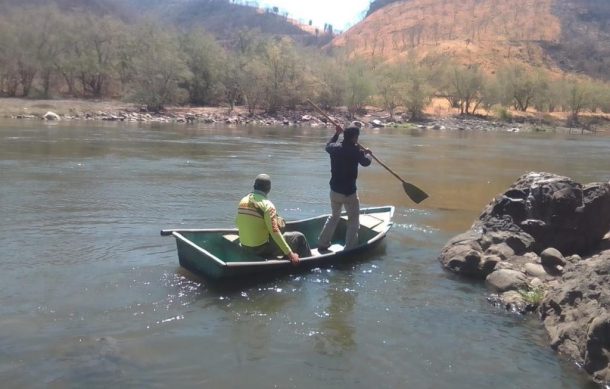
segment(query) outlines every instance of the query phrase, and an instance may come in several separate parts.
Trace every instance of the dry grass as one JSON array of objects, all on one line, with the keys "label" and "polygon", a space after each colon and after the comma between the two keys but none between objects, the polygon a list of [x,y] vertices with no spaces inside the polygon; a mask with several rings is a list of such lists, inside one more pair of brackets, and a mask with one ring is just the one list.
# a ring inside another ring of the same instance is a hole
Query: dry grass
[{"label": "dry grass", "polygon": [[361,58],[374,58],[393,61],[403,59],[419,59],[432,56],[447,55],[464,64],[477,63],[484,69],[490,72],[510,62],[520,62],[532,67],[543,66],[549,68],[551,62],[540,47],[539,42],[555,42],[559,40],[560,30],[560,22],[552,13],[553,0],[465,0],[461,1],[443,0],[413,0],[391,4],[379,10],[334,40],[333,45],[344,47],[353,56]]}]

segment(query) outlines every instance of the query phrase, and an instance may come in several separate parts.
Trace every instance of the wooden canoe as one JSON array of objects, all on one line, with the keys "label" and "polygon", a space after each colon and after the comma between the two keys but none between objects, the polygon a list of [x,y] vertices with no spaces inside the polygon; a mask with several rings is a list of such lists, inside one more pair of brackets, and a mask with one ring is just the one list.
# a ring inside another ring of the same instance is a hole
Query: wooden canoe
[{"label": "wooden canoe", "polygon": [[166,229],[161,231],[162,236],[173,235],[176,241],[179,261],[181,266],[195,274],[212,279],[222,279],[261,273],[273,273],[281,270],[296,271],[300,269],[331,264],[338,260],[350,260],[376,246],[385,236],[391,227],[394,210],[393,206],[365,208],[360,210],[359,245],[349,250],[343,250],[347,216],[343,215],[332,240],[332,244],[328,251],[318,252],[317,247],[318,237],[329,214],[286,223],[286,231],[300,231],[305,235],[312,249],[312,256],[301,258],[299,265],[294,267],[288,260],[278,258],[269,259],[254,256],[240,246],[237,229]]}]

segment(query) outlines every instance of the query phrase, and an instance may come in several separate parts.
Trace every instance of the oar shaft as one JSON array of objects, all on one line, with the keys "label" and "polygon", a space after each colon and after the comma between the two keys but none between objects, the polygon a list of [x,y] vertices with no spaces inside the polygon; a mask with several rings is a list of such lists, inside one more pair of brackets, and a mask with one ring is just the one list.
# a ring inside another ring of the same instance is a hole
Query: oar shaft
[{"label": "oar shaft", "polygon": [[313,102],[311,100],[307,99],[307,100],[314,108],[317,111],[324,116],[336,126],[342,127],[340,125],[340,124],[333,119],[324,111],[317,105]]},{"label": "oar shaft", "polygon": [[[395,177],[401,181],[402,182],[406,182],[402,178],[389,167],[379,159],[372,153],[370,154],[372,158],[389,172]],[[359,146],[363,147],[362,145]]]}]

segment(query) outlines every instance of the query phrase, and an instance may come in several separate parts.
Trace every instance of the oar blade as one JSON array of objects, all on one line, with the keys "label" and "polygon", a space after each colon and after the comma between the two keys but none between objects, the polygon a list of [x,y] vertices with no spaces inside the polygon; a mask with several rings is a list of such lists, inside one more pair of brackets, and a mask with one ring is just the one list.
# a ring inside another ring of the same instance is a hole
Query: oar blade
[{"label": "oar blade", "polygon": [[418,204],[430,196],[426,193],[422,190],[414,185],[403,181],[402,185],[405,192],[409,197],[412,201]]}]

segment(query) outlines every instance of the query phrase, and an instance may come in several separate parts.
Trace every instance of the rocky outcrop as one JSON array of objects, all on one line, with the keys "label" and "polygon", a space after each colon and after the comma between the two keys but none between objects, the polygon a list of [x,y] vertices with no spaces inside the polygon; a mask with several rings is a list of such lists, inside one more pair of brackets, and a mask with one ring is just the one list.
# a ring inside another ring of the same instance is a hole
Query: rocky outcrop
[{"label": "rocky outcrop", "polygon": [[523,313],[539,309],[554,348],[578,362],[597,382],[610,382],[610,182],[582,185],[569,178],[553,174],[532,172],[522,176],[505,192],[490,202],[468,231],[451,239],[442,250],[439,259],[446,270],[484,280],[492,292],[491,301],[514,311]]},{"label": "rocky outcrop", "polygon": [[529,264],[540,264],[548,274],[553,276],[560,272],[566,261],[563,255],[583,254],[593,249],[610,229],[610,183],[593,183],[584,186],[568,178],[547,173],[528,173],[517,180],[506,192],[495,199],[488,205],[469,231],[453,238],[444,247],[439,258],[445,268],[453,272],[475,277],[484,278],[499,268],[518,268]]},{"label": "rocky outcrop", "polygon": [[523,176],[505,193],[491,202],[481,216],[479,223],[485,231],[497,230],[529,234],[534,240],[533,251],[538,252],[552,246],[564,255],[585,252],[593,248],[610,228],[610,216],[602,217],[604,215],[610,215],[610,183],[594,183],[583,186],[569,178],[546,173],[530,173]]},{"label": "rocky outcrop", "polygon": [[540,307],[540,313],[550,337],[552,347],[562,353],[569,356],[593,376],[596,381],[610,383],[610,250],[606,250],[587,259],[568,264],[558,282],[549,287]]}]

